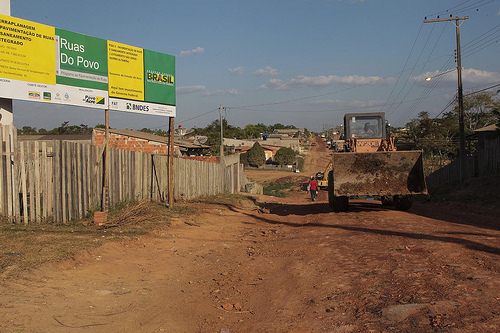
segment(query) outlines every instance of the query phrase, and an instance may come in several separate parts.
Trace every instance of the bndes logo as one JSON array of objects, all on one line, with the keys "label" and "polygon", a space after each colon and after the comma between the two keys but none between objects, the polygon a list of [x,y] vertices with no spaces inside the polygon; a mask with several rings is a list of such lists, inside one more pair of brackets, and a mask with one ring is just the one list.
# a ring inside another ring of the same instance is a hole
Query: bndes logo
[{"label": "bndes logo", "polygon": [[148,105],[144,105],[131,103],[127,103],[126,105],[126,109],[129,110],[134,111],[138,111],[149,112],[149,107]]}]

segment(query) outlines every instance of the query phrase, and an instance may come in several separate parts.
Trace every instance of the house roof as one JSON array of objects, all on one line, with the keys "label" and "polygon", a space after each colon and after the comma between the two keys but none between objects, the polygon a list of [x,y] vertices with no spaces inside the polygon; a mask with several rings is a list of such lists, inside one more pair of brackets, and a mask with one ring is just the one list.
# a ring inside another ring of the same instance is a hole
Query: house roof
[{"label": "house roof", "polygon": [[[109,132],[115,134],[137,138],[150,141],[167,144],[167,138],[165,137],[150,133],[139,131],[127,129],[109,129]],[[185,148],[199,148],[206,149],[210,148],[210,146],[198,144],[183,140],[174,139],[175,145]],[[104,132],[104,129],[100,128],[93,129]]]},{"label": "house roof", "polygon": [[474,132],[493,132],[499,130],[500,130],[500,129],[496,124],[492,124],[487,126],[474,130]]},{"label": "house roof", "polygon": [[266,145],[261,145],[264,150],[273,151],[271,152],[276,152],[283,147],[274,146]]}]

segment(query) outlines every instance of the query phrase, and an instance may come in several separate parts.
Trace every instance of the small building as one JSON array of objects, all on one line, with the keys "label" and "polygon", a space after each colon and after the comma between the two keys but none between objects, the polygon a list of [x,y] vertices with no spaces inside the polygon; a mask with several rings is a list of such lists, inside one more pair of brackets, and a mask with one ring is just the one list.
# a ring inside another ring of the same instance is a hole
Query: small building
[{"label": "small building", "polygon": [[477,171],[476,173],[482,176],[500,173],[500,129],[495,123],[478,129],[474,131],[474,136],[477,136],[478,141],[477,144]]},{"label": "small building", "polygon": [[262,145],[263,150],[264,148],[265,157],[266,155],[266,160],[267,162],[271,162],[274,161],[274,158],[277,152],[281,147],[278,147],[266,145]]},{"label": "small building", "polygon": [[287,135],[291,137],[297,137],[304,134],[305,132],[305,128],[297,128],[293,129],[276,129],[275,128],[274,133],[278,134],[282,134]]},{"label": "small building", "polygon": [[[110,147],[132,151],[137,151],[156,154],[167,154],[168,149],[167,147],[168,139],[165,137],[145,132],[126,129],[109,129],[109,133],[110,137],[109,142]],[[175,139],[174,142],[174,156],[203,156],[209,154],[210,146],[192,143],[187,141]],[[94,128],[92,136],[92,143],[98,146],[104,145],[105,139],[105,130],[101,128]]]}]

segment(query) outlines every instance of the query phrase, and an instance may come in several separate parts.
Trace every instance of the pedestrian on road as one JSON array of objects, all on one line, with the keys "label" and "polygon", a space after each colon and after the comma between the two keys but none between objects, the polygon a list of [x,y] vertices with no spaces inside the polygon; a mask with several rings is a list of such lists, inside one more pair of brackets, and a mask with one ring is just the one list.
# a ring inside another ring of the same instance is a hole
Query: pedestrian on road
[{"label": "pedestrian on road", "polygon": [[317,196],[318,187],[318,183],[315,177],[311,176],[308,186],[312,202],[313,200],[314,202]]}]

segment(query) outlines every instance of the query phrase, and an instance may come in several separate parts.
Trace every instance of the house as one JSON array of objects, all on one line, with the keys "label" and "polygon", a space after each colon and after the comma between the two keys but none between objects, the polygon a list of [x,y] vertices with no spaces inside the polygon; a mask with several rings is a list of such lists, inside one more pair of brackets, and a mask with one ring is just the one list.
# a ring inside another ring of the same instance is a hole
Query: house
[{"label": "house", "polygon": [[281,137],[269,137],[266,139],[243,140],[223,138],[224,146],[226,147],[230,150],[228,151],[244,152],[242,148],[245,147],[251,147],[257,142],[262,146],[266,146],[275,147],[279,148],[284,147],[293,149],[295,151],[302,152],[299,138],[293,138],[286,136]]},{"label": "house", "polygon": [[265,140],[258,140],[258,142],[262,145],[291,148],[295,151],[302,152],[301,146],[300,144],[300,140],[296,138],[292,138],[288,137],[289,138],[268,138]]},{"label": "house", "polygon": [[274,133],[278,134],[282,134],[287,135],[290,137],[295,137],[303,135],[305,132],[305,128],[298,128],[294,129],[276,129],[275,128]]},{"label": "house", "polygon": [[[132,151],[137,151],[156,154],[167,154],[167,148],[168,138],[149,133],[127,129],[109,129],[110,139],[109,140],[110,147]],[[193,143],[183,140],[174,139],[174,156],[202,156],[208,154],[210,149],[210,146]],[[105,139],[105,130],[100,128],[94,128],[92,136],[92,141],[95,145],[100,146],[104,145]]]},{"label": "house", "polygon": [[474,131],[474,136],[477,136],[478,141],[477,146],[477,173],[480,175],[488,175],[500,173],[500,128],[495,123],[478,129]]},{"label": "house", "polygon": [[278,147],[266,145],[262,145],[262,147],[264,150],[265,155],[266,157],[266,161],[270,162],[275,160],[274,159],[274,158],[277,152],[281,147]]}]

